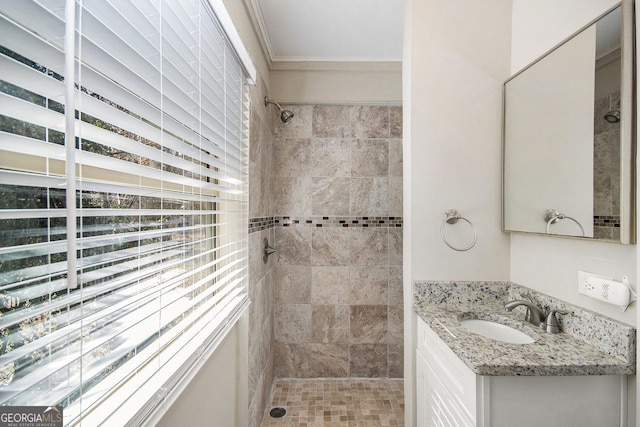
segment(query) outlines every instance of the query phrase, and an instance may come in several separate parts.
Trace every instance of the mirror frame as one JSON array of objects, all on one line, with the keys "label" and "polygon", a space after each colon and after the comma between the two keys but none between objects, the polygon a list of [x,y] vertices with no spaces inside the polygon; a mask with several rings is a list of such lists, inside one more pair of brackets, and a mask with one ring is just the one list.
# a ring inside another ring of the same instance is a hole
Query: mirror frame
[{"label": "mirror frame", "polygon": [[[635,109],[636,93],[634,60],[635,56],[634,23],[634,15],[633,0],[622,0],[540,56],[505,81],[503,85],[502,120],[502,232],[555,237],[610,243],[636,244],[636,146],[635,135],[636,113]],[[506,121],[506,84],[536,64],[583,31],[591,26],[620,6],[622,14],[621,30],[621,73],[620,106],[621,111],[628,112],[624,114],[620,121],[620,160],[621,164],[620,177],[620,241],[600,239],[589,237],[555,234],[517,230],[510,230],[506,228],[506,205],[505,194],[506,178],[505,174],[506,166],[506,141],[505,137]]]}]

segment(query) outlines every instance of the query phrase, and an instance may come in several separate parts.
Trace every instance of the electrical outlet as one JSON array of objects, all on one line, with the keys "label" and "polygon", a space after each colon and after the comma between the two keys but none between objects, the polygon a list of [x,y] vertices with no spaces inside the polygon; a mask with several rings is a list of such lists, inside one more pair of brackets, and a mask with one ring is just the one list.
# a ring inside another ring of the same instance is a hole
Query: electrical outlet
[{"label": "electrical outlet", "polygon": [[593,277],[604,279],[612,280],[609,278],[591,273],[583,271],[578,271],[578,289],[579,293],[586,295],[590,295],[594,290],[593,285],[588,283],[588,278]]},{"label": "electrical outlet", "polygon": [[579,271],[579,293],[583,294],[595,299],[619,306],[624,306],[630,303],[631,293],[628,286],[624,283],[618,282],[612,279],[590,273]]}]

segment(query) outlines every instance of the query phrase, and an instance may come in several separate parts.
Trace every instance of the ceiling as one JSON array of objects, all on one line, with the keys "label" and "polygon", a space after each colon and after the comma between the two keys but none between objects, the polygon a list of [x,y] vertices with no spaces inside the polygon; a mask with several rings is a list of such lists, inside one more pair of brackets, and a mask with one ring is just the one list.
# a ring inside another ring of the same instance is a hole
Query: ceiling
[{"label": "ceiling", "polygon": [[356,62],[371,61],[402,61],[402,42],[403,0],[249,0],[252,9],[264,42],[264,47],[272,62],[283,61],[352,61]]}]

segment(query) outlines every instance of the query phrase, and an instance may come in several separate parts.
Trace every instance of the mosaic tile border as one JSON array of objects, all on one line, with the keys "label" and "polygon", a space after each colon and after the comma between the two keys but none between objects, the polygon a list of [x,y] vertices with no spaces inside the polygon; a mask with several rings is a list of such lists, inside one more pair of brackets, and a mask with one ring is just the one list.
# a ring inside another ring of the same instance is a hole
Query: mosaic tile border
[{"label": "mosaic tile border", "polygon": [[318,216],[305,217],[287,216],[275,216],[275,226],[290,227],[360,227],[365,228],[370,227],[397,228],[402,227],[403,221],[403,217],[391,216]]},{"label": "mosaic tile border", "polygon": [[271,217],[258,217],[249,219],[249,233],[260,231],[276,227],[314,227],[319,228],[323,227],[352,228],[356,227],[365,228],[401,228],[403,225],[403,217],[393,216],[302,216],[273,216]]},{"label": "mosaic tile border", "polygon": [[257,217],[249,219],[248,229],[249,233],[265,230],[269,229],[274,227],[274,216],[268,216],[266,217]]},{"label": "mosaic tile border", "polygon": [[607,216],[599,215],[594,215],[594,226],[599,227],[603,227],[620,228],[620,217],[617,215],[611,215]]}]

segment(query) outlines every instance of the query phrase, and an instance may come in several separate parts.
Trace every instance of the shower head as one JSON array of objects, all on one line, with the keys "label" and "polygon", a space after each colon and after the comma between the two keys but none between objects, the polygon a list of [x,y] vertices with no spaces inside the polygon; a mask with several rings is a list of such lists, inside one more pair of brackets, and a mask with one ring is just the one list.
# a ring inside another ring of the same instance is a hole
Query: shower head
[{"label": "shower head", "polygon": [[292,111],[288,110],[282,110],[281,113],[281,120],[283,123],[287,123],[289,121],[294,117],[294,113]]},{"label": "shower head", "polygon": [[604,118],[607,122],[612,123],[616,123],[620,122],[621,117],[619,109],[614,109],[605,114]]},{"label": "shower head", "polygon": [[294,117],[294,113],[292,111],[283,109],[280,105],[280,104],[274,101],[268,99],[268,97],[265,97],[264,100],[265,106],[272,104],[276,105],[279,109],[281,114],[280,115],[281,120],[284,124],[288,122]]}]

